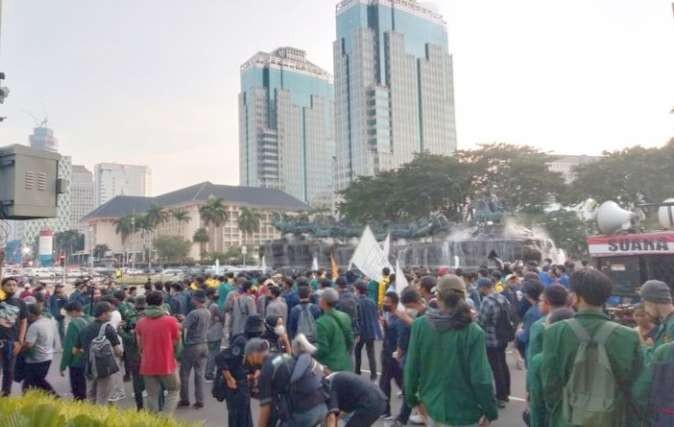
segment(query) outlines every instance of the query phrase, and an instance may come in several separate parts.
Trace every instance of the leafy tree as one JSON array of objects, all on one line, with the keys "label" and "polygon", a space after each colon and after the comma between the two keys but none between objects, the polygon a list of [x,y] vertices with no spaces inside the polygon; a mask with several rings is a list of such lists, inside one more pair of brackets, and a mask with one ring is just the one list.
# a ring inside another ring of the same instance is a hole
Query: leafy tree
[{"label": "leafy tree", "polygon": [[115,230],[116,234],[120,235],[121,237],[122,246],[125,247],[128,237],[135,232],[136,223],[135,225],[136,216],[131,214],[116,220],[116,228]]},{"label": "leafy tree", "polygon": [[214,251],[216,243],[217,237],[215,231],[218,227],[222,226],[228,219],[228,213],[226,208],[224,205],[224,199],[211,195],[209,197],[204,205],[200,206],[199,211],[200,217],[205,227],[209,228],[209,234],[216,237],[211,243],[211,251]]},{"label": "leafy tree", "polygon": [[171,214],[158,205],[152,205],[145,214],[145,219],[147,226],[148,230],[154,230],[160,225],[166,222],[169,218]]},{"label": "leafy tree", "polygon": [[238,219],[238,226],[241,231],[246,235],[250,236],[254,233],[258,232],[260,228],[260,222],[262,218],[262,215],[254,209],[246,207],[241,207]]},{"label": "leafy tree", "polygon": [[67,230],[67,231],[56,233],[54,235],[54,250],[58,255],[65,253],[68,260],[73,253],[84,250],[85,240],[85,236],[77,230]]},{"label": "leafy tree", "polygon": [[160,259],[169,262],[180,262],[188,256],[192,243],[183,239],[181,236],[160,236],[155,238],[153,242],[154,247],[157,251]]},{"label": "leafy tree", "polygon": [[193,238],[193,242],[200,245],[200,259],[204,259],[206,248],[206,244],[210,241],[209,234],[205,228],[200,228],[195,231]]},{"label": "leafy tree", "polygon": [[183,210],[178,209],[174,209],[170,211],[171,216],[178,222],[181,223],[185,223],[190,222],[191,218],[188,212]]},{"label": "leafy tree", "polygon": [[586,237],[594,233],[593,225],[580,219],[577,212],[561,209],[545,214],[541,219],[541,223],[557,247],[562,249],[569,255],[577,259],[588,256],[588,250]]}]

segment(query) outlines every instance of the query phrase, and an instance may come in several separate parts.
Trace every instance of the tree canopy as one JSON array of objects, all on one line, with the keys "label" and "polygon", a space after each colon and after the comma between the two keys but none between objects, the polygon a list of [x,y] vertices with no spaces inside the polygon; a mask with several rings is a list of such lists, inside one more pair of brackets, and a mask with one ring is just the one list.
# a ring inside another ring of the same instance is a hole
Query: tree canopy
[{"label": "tree canopy", "polygon": [[155,238],[153,244],[157,252],[160,259],[167,262],[179,262],[183,260],[188,256],[192,243],[183,239],[182,237],[176,236],[160,236]]}]

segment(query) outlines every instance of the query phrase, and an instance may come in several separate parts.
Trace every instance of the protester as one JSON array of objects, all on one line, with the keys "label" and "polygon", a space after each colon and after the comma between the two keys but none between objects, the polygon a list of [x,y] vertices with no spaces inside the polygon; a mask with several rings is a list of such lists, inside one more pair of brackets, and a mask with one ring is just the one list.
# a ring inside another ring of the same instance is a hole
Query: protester
[{"label": "protester", "polygon": [[55,285],[54,292],[48,299],[47,303],[48,311],[57,323],[60,340],[63,341],[65,333],[64,324],[64,320],[65,318],[62,312],[65,306],[69,302],[64,292],[64,288],[63,284],[59,283]]},{"label": "protester", "polygon": [[432,427],[445,425],[462,426],[479,424],[485,426],[498,417],[493,391],[491,372],[486,351],[485,333],[473,321],[469,308],[465,302],[465,286],[460,278],[450,275],[446,280],[441,280],[437,288],[439,310],[429,309],[426,315],[415,321],[412,326],[411,338],[404,370],[404,397],[411,407],[421,403],[426,408],[429,417],[427,425]]},{"label": "protester", "polygon": [[578,312],[573,319],[551,325],[545,330],[543,341],[543,355],[541,373],[544,394],[549,414],[550,427],[573,425],[594,426],[628,426],[628,416],[633,400],[629,390],[641,370],[642,358],[638,334],[633,330],[610,321],[601,308],[611,295],[612,284],[609,278],[598,270],[581,270],[575,272],[571,279],[570,288]]},{"label": "protester", "polygon": [[328,376],[330,395],[330,414],[326,427],[336,427],[340,412],[347,413],[345,427],[368,427],[373,425],[385,411],[386,403],[386,398],[380,389],[372,383],[351,372],[335,372]]},{"label": "protester", "polygon": [[332,372],[351,370],[351,365],[350,354],[353,343],[353,337],[351,321],[348,315],[334,308],[337,302],[339,297],[337,293],[334,289],[328,288],[323,291],[320,298],[320,307],[323,313],[318,319],[316,323],[316,328],[317,332],[316,343],[317,351],[314,356],[319,362],[325,366]]},{"label": "protester", "polygon": [[533,324],[543,316],[539,309],[539,299],[545,288],[543,286],[539,281],[526,281],[523,286],[522,291],[523,295],[528,301],[531,306],[530,307],[523,316],[521,329],[516,332],[516,340],[520,354],[524,358],[525,366],[528,361],[526,354],[530,339],[530,329]]},{"label": "protester", "polygon": [[568,299],[568,293],[565,287],[558,284],[554,284],[545,288],[541,302],[539,304],[539,309],[542,316],[531,325],[529,332],[529,340],[527,350],[527,359],[530,360],[536,355],[542,352],[543,346],[543,334],[545,327],[549,324],[548,319],[550,315],[557,311],[566,307]]},{"label": "protester", "polygon": [[357,298],[352,291],[351,287],[343,277],[339,277],[336,282],[339,298],[335,306],[336,309],[348,315],[351,322],[351,326],[354,337],[358,337],[359,333],[358,327],[360,322],[358,308],[359,304]]},{"label": "protester", "polygon": [[387,292],[384,298],[383,311],[388,314],[388,319],[384,321],[384,338],[382,346],[381,357],[382,373],[379,384],[380,387],[386,397],[386,408],[384,414],[387,418],[391,417],[391,409],[390,405],[391,397],[391,381],[394,381],[401,390],[403,387],[403,375],[401,367],[398,361],[394,356],[399,346],[399,342],[403,333],[405,326],[403,322],[396,316],[395,310],[398,305],[399,301],[398,295],[394,292]]},{"label": "protester", "polygon": [[653,335],[654,347],[649,353],[650,354],[661,345],[671,343],[674,338],[674,305],[672,301],[671,291],[668,285],[662,281],[654,280],[649,280],[641,287],[640,294],[643,301],[644,310],[659,324]]},{"label": "protester", "polygon": [[272,315],[278,316],[283,319],[283,324],[286,325],[287,323],[289,311],[287,305],[281,296],[281,291],[279,287],[275,286],[271,286],[268,291],[269,291],[268,300],[264,313],[265,317]]},{"label": "protester", "polygon": [[218,301],[217,303],[220,310],[224,312],[226,300],[229,293],[232,289],[232,285],[230,281],[230,275],[233,282],[233,273],[228,273],[226,277],[222,275],[219,279],[220,283],[218,287],[217,292]]},{"label": "protester", "polygon": [[652,336],[655,329],[655,325],[652,318],[645,309],[644,303],[635,305],[633,312],[633,318],[636,324],[635,329],[639,335],[642,345],[649,347],[655,345]]},{"label": "protester", "polygon": [[374,345],[376,340],[380,340],[382,337],[379,321],[378,309],[376,303],[367,296],[368,289],[366,281],[359,280],[354,284],[358,294],[357,303],[357,310],[359,314],[357,327],[359,334],[356,340],[354,356],[355,356],[355,371],[356,375],[361,375],[361,359],[363,346],[365,346],[369,364],[370,376],[371,381],[376,381],[377,377],[377,365]]},{"label": "protester", "polygon": [[184,347],[181,355],[180,368],[180,400],[177,406],[182,407],[189,406],[189,380],[193,369],[194,371],[194,382],[195,402],[193,406],[196,410],[204,407],[204,380],[206,365],[208,357],[207,334],[211,316],[209,311],[205,306],[207,300],[205,292],[201,290],[193,292],[192,303],[195,308],[188,314],[183,323],[184,339]]},{"label": "protester", "polygon": [[[114,357],[120,357],[122,353],[121,343],[115,330],[109,323],[113,308],[108,302],[98,302],[93,309],[95,320],[84,328],[78,336],[74,345],[76,353],[83,353],[83,359],[85,363],[87,382],[87,397],[89,401],[99,404],[107,404],[113,390],[113,374],[120,370]],[[113,353],[111,358],[104,358],[90,352],[93,340],[98,338],[107,340]]]},{"label": "protester", "polygon": [[381,308],[383,302],[384,296],[389,285],[391,272],[389,267],[384,267],[382,270],[382,277],[378,284],[376,299],[377,304]]},{"label": "protester", "polygon": [[242,278],[239,291],[231,291],[228,295],[225,305],[225,313],[229,315],[230,321],[230,328],[229,333],[230,339],[239,334],[243,333],[247,318],[252,315],[257,314],[252,288],[253,285],[251,281]]},{"label": "protester", "polygon": [[20,299],[15,296],[17,289],[17,281],[13,278],[9,277],[2,280],[0,287],[5,296],[4,300],[0,301],[0,361],[2,365],[2,396],[9,396],[11,392],[11,388],[14,374],[14,362],[23,345],[27,328],[27,313],[26,304]]},{"label": "protester", "polygon": [[299,304],[294,307],[291,311],[288,324],[288,330],[290,339],[294,339],[300,333],[304,335],[310,343],[315,343],[316,337],[316,320],[320,316],[321,312],[320,308],[311,302],[311,287],[306,286],[298,287]]},{"label": "protester", "polygon": [[83,316],[81,304],[76,301],[70,301],[63,307],[69,320],[66,332],[63,342],[63,352],[60,365],[60,373],[63,377],[66,367],[68,370],[71,390],[74,399],[82,401],[86,399],[86,380],[84,368],[85,364],[81,354],[74,352],[75,344],[81,331],[91,322]]},{"label": "protester", "polygon": [[422,277],[418,288],[419,292],[426,302],[426,306],[428,307],[437,309],[438,307],[437,299],[434,292],[437,282],[436,278],[432,276],[425,276]]},{"label": "protester", "polygon": [[215,358],[220,351],[222,340],[224,338],[225,316],[224,311],[221,310],[217,302],[216,288],[209,288],[206,292],[208,300],[208,309],[210,313],[210,321],[207,332],[208,357],[205,372],[205,379],[209,382],[215,378],[216,368]]},{"label": "protester", "polygon": [[164,413],[169,415],[174,412],[177,404],[180,386],[175,355],[180,345],[180,327],[176,319],[168,314],[162,309],[163,299],[162,294],[155,291],[146,295],[147,308],[143,311],[143,317],[138,320],[135,328],[138,350],[140,357],[140,365],[139,372],[143,379],[147,394],[147,407],[152,412],[159,412],[162,389],[166,390],[167,394],[163,409]]},{"label": "protester", "polygon": [[479,325],[483,328],[486,334],[486,340],[487,354],[493,373],[496,391],[497,405],[502,409],[509,400],[510,392],[510,373],[506,358],[506,348],[508,344],[514,337],[504,333],[504,328],[510,321],[510,305],[508,301],[503,295],[496,293],[494,284],[490,279],[482,278],[478,280],[478,288],[482,297],[481,307],[478,320]]},{"label": "protester", "polygon": [[25,340],[22,348],[26,351],[25,362],[25,375],[23,385],[24,392],[31,388],[35,388],[40,389],[52,394],[56,394],[50,383],[46,379],[52,360],[56,343],[56,332],[50,319],[42,316],[41,309],[36,305],[29,305],[27,309],[29,325],[27,329]]}]

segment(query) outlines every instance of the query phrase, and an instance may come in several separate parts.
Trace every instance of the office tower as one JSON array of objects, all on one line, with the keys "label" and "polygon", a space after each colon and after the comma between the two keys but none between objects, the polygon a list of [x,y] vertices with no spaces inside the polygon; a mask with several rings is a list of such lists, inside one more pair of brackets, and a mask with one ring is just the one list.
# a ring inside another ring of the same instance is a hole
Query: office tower
[{"label": "office tower", "polygon": [[441,15],[413,0],[345,0],[336,5],[337,39],[334,44],[335,102],[335,130],[337,170],[337,190],[345,189],[357,176],[370,176],[379,172],[397,168],[413,159],[415,153],[424,151],[434,154],[451,155],[456,148],[456,135],[454,113],[453,74],[452,57],[449,52],[446,24]]},{"label": "office tower", "polygon": [[41,122],[39,126],[35,127],[32,135],[29,136],[29,143],[31,148],[36,149],[54,152],[58,152],[58,140],[54,135],[53,130],[47,127],[47,118]]},{"label": "office tower", "polygon": [[239,95],[240,147],[240,185],[278,189],[314,206],[330,206],[333,191],[333,165],[334,149],[333,122],[333,89],[331,76],[325,71],[308,61],[304,51],[289,47],[281,47],[269,53],[259,52],[241,66],[241,91]]},{"label": "office tower", "polygon": [[118,195],[137,196],[149,197],[151,190],[151,172],[149,166],[141,166],[111,163],[101,163],[94,166],[95,182],[95,203],[96,207],[100,206],[108,201]]},{"label": "office tower", "polygon": [[83,233],[86,231],[80,221],[83,217],[89,213],[95,208],[94,201],[94,181],[92,172],[82,165],[73,165],[72,169],[70,186],[71,204],[71,229],[79,231]]}]

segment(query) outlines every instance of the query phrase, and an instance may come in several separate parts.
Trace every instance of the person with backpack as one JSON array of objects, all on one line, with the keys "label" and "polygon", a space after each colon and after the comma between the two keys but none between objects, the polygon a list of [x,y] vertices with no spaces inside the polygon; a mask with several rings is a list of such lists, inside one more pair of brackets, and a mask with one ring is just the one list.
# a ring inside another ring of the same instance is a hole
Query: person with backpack
[{"label": "person with backpack", "polygon": [[[388,315],[384,321],[384,336],[381,353],[382,374],[379,382],[379,386],[386,398],[386,407],[383,415],[387,418],[391,418],[391,409],[390,405],[391,395],[391,381],[394,381],[400,389],[403,389],[403,375],[400,363],[394,356],[398,349],[401,338],[405,332],[406,326],[396,315],[395,310],[399,303],[399,296],[394,292],[387,292],[384,297],[383,312]],[[373,370],[375,380],[377,372]]]},{"label": "person with backpack", "polygon": [[373,383],[351,372],[337,372],[331,374],[327,377],[330,393],[330,414],[326,420],[326,427],[337,427],[340,413],[347,414],[345,427],[370,427],[379,419],[386,406],[386,398],[380,389]]},{"label": "person with backpack", "polygon": [[307,339],[310,343],[315,343],[316,339],[316,321],[321,314],[320,308],[311,302],[311,287],[307,286],[302,286],[298,288],[299,304],[294,307],[291,311],[288,323],[288,330],[291,341],[299,334],[304,334]]},{"label": "person with backpack", "polygon": [[488,359],[485,333],[473,320],[469,306],[465,301],[465,285],[459,277],[447,274],[438,281],[437,289],[439,310],[429,308],[425,315],[414,321],[404,369],[404,397],[411,408],[422,403],[428,414],[427,425],[431,427],[438,426],[487,426],[498,417],[491,372]]},{"label": "person with backpack", "polygon": [[241,283],[238,291],[233,290],[229,292],[227,300],[225,304],[225,313],[229,315],[230,320],[229,325],[230,326],[229,333],[230,341],[235,336],[244,332],[246,321],[248,317],[257,313],[255,301],[252,288],[253,286],[252,282],[244,278],[240,278]]},{"label": "person with backpack", "polygon": [[495,286],[492,280],[486,277],[478,280],[478,288],[482,298],[481,306],[478,319],[478,323],[486,333],[486,340],[487,354],[493,373],[496,391],[497,405],[503,409],[509,400],[511,384],[510,373],[506,358],[506,350],[508,343],[514,339],[515,329],[511,316],[511,307],[507,299],[501,294],[495,292]]},{"label": "person with backpack", "polygon": [[382,334],[380,326],[378,308],[375,302],[368,297],[367,292],[368,291],[367,282],[360,280],[355,283],[355,287],[357,292],[357,310],[358,314],[357,318],[359,335],[356,341],[354,354],[355,358],[355,371],[356,375],[361,375],[361,358],[363,346],[365,347],[368,359],[370,372],[370,377],[371,381],[376,381],[377,377],[377,366],[374,346],[375,340],[382,340]]},{"label": "person with backpack", "polygon": [[77,338],[80,333],[91,321],[83,315],[81,304],[74,300],[67,303],[64,307],[65,312],[69,319],[63,342],[63,352],[60,364],[60,372],[61,376],[65,376],[65,369],[67,368],[69,372],[69,378],[71,390],[74,399],[82,401],[86,399],[86,379],[84,369],[85,364],[81,354],[77,354],[73,351]]},{"label": "person with backpack", "polygon": [[306,353],[300,355],[296,357],[286,354],[279,354],[271,353],[267,342],[259,338],[253,338],[247,342],[245,349],[246,364],[253,369],[260,371],[258,380],[259,388],[258,396],[260,407],[257,427],[268,427],[277,425],[276,420],[280,421],[280,425],[288,427],[313,427],[323,424],[328,412],[327,403],[330,397],[328,388],[324,381],[322,367]]},{"label": "person with backpack", "polygon": [[208,299],[208,309],[210,313],[210,320],[207,333],[208,357],[205,372],[205,378],[207,382],[213,381],[215,377],[216,366],[215,359],[221,348],[222,340],[224,337],[225,319],[225,315],[218,305],[217,300],[216,288],[208,288],[206,292]]},{"label": "person with backpack", "polygon": [[200,409],[204,407],[204,384],[206,365],[208,358],[207,334],[211,319],[210,311],[205,307],[208,300],[204,291],[200,289],[194,292],[192,298],[192,305],[196,308],[187,315],[182,325],[184,336],[184,345],[180,361],[180,400],[177,405],[179,408],[189,406],[189,382],[192,371],[194,371],[194,392],[195,398],[194,409]]},{"label": "person with backpack", "polygon": [[82,354],[85,362],[85,372],[87,379],[87,397],[90,402],[103,405],[107,404],[113,389],[113,380],[112,375],[120,370],[116,359],[122,355],[121,343],[115,330],[109,323],[113,307],[107,302],[97,302],[93,309],[94,321],[83,329],[78,336],[74,346],[76,354]]},{"label": "person with backpack", "polygon": [[319,301],[320,307],[323,313],[318,319],[316,323],[316,344],[317,350],[314,355],[317,360],[332,372],[340,371],[351,370],[351,364],[350,349],[352,348],[354,339],[353,336],[351,318],[345,313],[340,311],[335,308],[339,297],[336,291],[331,288],[327,288],[322,293]]},{"label": "person with backpack", "polygon": [[281,289],[276,286],[270,286],[268,290],[269,294],[265,297],[267,302],[265,307],[264,316],[267,317],[271,315],[277,316],[283,318],[283,326],[287,325],[287,323],[289,312],[287,304],[281,296]]},{"label": "person with backpack", "polygon": [[[336,282],[338,295],[338,300],[335,306],[336,309],[348,315],[351,321],[351,327],[354,337],[358,337],[360,333],[358,329],[359,321],[358,301],[351,288],[343,277],[339,277]],[[350,353],[353,348],[349,348]]]},{"label": "person with backpack", "polygon": [[576,426],[601,427],[619,427],[628,425],[629,413],[635,411],[635,403],[630,389],[642,368],[642,356],[638,334],[633,330],[611,321],[601,308],[612,294],[612,281],[603,273],[595,269],[583,269],[575,272],[571,279],[570,288],[577,312],[573,318],[551,325],[545,330],[543,338],[543,356],[541,366],[541,377],[549,418],[549,427]]}]

